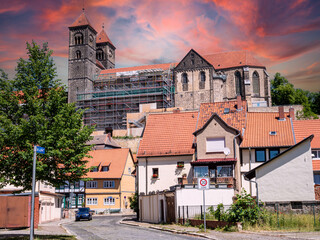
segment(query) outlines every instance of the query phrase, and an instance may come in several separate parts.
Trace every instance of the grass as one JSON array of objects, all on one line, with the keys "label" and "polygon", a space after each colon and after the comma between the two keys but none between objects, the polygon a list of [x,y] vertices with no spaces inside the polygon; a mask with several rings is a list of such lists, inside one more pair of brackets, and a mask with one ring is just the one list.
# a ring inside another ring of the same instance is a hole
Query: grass
[{"label": "grass", "polygon": [[[74,240],[78,239],[74,236],[62,235],[35,235],[34,239],[37,240],[49,240],[53,239],[62,240]],[[0,236],[0,239],[20,240],[25,240],[30,239],[30,237],[29,235],[25,235],[13,236],[8,235],[4,237],[6,238],[1,238],[4,236]]]}]

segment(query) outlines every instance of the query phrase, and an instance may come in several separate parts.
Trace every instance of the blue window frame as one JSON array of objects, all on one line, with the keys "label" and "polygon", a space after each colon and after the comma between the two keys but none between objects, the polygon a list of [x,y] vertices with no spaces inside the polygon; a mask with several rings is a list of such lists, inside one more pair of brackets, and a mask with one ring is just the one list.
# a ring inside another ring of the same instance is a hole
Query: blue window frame
[{"label": "blue window frame", "polygon": [[264,149],[256,149],[255,152],[255,156],[256,162],[265,162],[266,160],[266,150]]},{"label": "blue window frame", "polygon": [[314,184],[320,184],[320,173],[314,173]]},{"label": "blue window frame", "polygon": [[278,155],[280,151],[279,149],[269,149],[269,159],[271,159]]}]

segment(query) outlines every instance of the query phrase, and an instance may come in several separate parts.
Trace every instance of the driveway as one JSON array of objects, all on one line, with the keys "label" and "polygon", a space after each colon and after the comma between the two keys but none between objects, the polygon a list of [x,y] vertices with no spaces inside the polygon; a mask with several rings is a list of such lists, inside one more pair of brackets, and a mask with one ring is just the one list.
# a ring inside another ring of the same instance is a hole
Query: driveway
[{"label": "driveway", "polygon": [[148,229],[140,228],[142,227],[123,225],[125,224],[119,224],[119,221],[124,218],[121,216],[93,216],[93,221],[87,221],[83,220],[79,222],[72,222],[67,224],[63,224],[64,227],[78,238],[84,240],[93,240],[108,239],[117,240],[115,239],[124,240],[132,239],[147,240],[157,240],[170,239],[179,240],[188,239],[192,240],[197,239],[204,239],[195,237],[164,232],[158,230]]}]

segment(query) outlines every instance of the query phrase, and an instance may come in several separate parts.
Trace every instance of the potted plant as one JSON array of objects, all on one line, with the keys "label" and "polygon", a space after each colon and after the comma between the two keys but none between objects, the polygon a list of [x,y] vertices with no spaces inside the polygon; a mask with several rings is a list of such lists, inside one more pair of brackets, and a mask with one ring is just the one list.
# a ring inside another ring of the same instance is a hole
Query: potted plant
[{"label": "potted plant", "polygon": [[153,174],[152,177],[154,178],[158,178],[158,175],[157,174]]},{"label": "potted plant", "polygon": [[177,164],[177,168],[183,168],[184,166],[184,162],[178,162]]}]

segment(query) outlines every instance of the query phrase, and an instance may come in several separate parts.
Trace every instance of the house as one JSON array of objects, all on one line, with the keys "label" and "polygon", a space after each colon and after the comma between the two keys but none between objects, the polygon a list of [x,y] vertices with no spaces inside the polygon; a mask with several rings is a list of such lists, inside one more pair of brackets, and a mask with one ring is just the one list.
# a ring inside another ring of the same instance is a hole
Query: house
[{"label": "house", "polygon": [[89,207],[97,213],[102,212],[120,212],[129,211],[130,207],[129,197],[131,197],[135,192],[135,178],[132,174],[134,167],[133,157],[130,149],[120,148],[116,149],[104,149],[94,150],[88,153],[92,157],[85,159],[88,161],[87,166],[90,170],[85,177],[86,178],[93,179],[86,182],[85,195],[86,199],[85,206]]},{"label": "house", "polygon": [[268,204],[279,202],[283,204],[290,203],[293,210],[298,205],[302,206],[303,202],[314,201],[315,197],[313,182],[313,174],[311,152],[311,142],[314,136],[311,135],[280,153],[278,155],[245,173],[244,177],[248,180],[255,178],[255,182],[257,183],[258,193],[257,195],[260,200]]},{"label": "house", "polygon": [[316,200],[320,200],[320,119],[315,119],[313,120],[294,120],[293,123],[294,135],[296,139],[296,141],[301,141],[313,133],[314,137],[311,143],[312,162],[313,164],[313,172],[315,188]]},{"label": "house", "polygon": [[256,195],[254,184],[247,181],[243,178],[244,174],[265,162],[269,161],[277,155],[296,143],[294,138],[292,126],[293,113],[293,109],[289,110],[289,113],[285,112],[284,111],[283,107],[279,107],[278,113],[270,112],[248,112],[246,119],[246,126],[243,137],[243,140],[240,146],[241,150],[241,160],[242,187],[249,193],[254,196]]},{"label": "house", "polygon": [[104,149],[110,149],[121,148],[117,142],[112,138],[111,133],[106,133],[99,131],[97,131],[92,134],[93,139],[87,142],[87,145],[94,145],[93,148],[93,150]]}]

